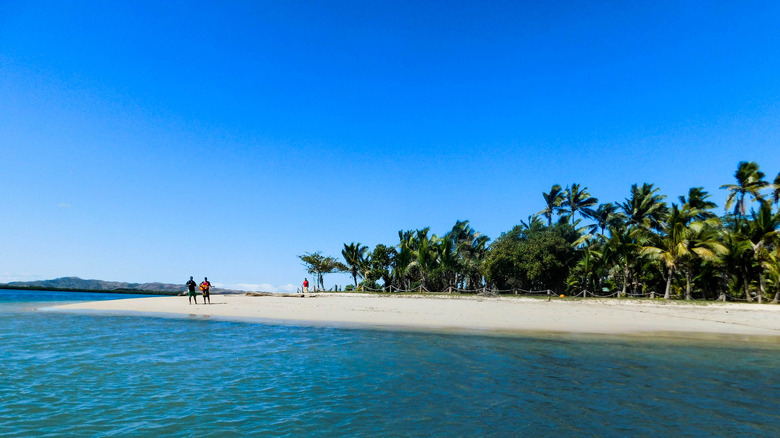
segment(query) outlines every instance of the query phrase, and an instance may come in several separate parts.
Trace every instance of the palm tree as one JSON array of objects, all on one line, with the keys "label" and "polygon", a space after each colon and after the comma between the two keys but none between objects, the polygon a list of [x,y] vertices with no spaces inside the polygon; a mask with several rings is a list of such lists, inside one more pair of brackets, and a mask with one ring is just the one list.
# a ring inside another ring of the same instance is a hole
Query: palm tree
[{"label": "palm tree", "polygon": [[747,226],[744,219],[735,218],[738,219],[732,223],[724,231],[723,238],[723,242],[728,251],[723,260],[727,272],[731,274],[734,281],[732,290],[736,292],[741,286],[747,302],[753,303],[753,299],[750,293],[750,273],[753,268],[753,264],[754,258],[752,252],[752,244],[744,235],[743,231]]},{"label": "palm tree", "polygon": [[729,191],[725,204],[726,212],[734,204],[734,210],[733,215],[738,216],[745,217],[746,213],[746,202],[745,198],[749,196],[755,200],[762,199],[760,191],[769,186],[769,183],[763,180],[765,174],[759,170],[759,165],[754,162],[743,162],[739,162],[735,177],[738,184],[725,184],[720,187]]},{"label": "palm tree", "polygon": [[776,291],[772,303],[776,304],[780,302],[780,247],[774,249],[774,251],[767,254],[762,263],[767,275],[774,285]]},{"label": "palm tree", "polygon": [[348,270],[353,277],[355,287],[357,290],[357,279],[358,275],[362,275],[361,269],[363,268],[365,256],[368,250],[368,247],[354,242],[348,245],[345,242],[342,252]]},{"label": "palm tree", "polygon": [[[752,211],[752,219],[748,222],[747,235],[747,240],[751,243],[754,260],[759,266],[763,266],[762,262],[766,259],[771,247],[780,242],[780,211],[773,212],[770,202],[764,200],[760,200],[760,206],[758,211]],[[758,300],[761,304],[765,291],[765,281],[763,273],[759,271],[759,288]]]},{"label": "palm tree", "polygon": [[430,238],[427,236],[428,228],[418,231],[416,238],[416,246],[413,252],[413,257],[409,267],[415,268],[419,276],[421,290],[427,290],[428,281],[438,265],[439,255],[439,250],[438,246],[441,240],[435,234]]},{"label": "palm tree", "polygon": [[631,188],[631,196],[620,205],[626,217],[628,226],[634,226],[646,229],[653,229],[658,230],[662,227],[662,223],[668,211],[666,204],[663,200],[666,196],[656,194],[660,189],[654,188],[652,184],[644,183],[641,188],[634,184]]},{"label": "palm tree", "polygon": [[776,204],[780,203],[780,174],[779,172],[777,176],[776,176],[772,185],[773,193],[772,192],[773,202]]},{"label": "palm tree", "polygon": [[551,226],[552,216],[555,213],[560,214],[563,205],[567,195],[567,193],[560,185],[556,184],[551,187],[550,193],[542,193],[545,203],[545,209],[536,214],[540,214],[548,219],[548,226]]},{"label": "palm tree", "polygon": [[413,257],[414,235],[414,231],[410,230],[404,231],[398,231],[399,239],[398,251],[395,257],[393,269],[393,276],[398,288],[402,290],[410,290],[409,282],[410,276],[412,270],[410,266]]},{"label": "palm tree", "polygon": [[700,220],[707,219],[716,216],[710,210],[714,209],[718,206],[713,202],[707,200],[711,195],[701,187],[695,187],[689,189],[688,197],[682,196],[678,198],[683,206],[691,209],[695,209],[699,211],[695,219]]},{"label": "palm tree", "polygon": [[602,256],[602,260],[607,265],[622,270],[622,289],[618,296],[621,297],[626,295],[628,282],[630,275],[630,267],[632,259],[639,245],[636,238],[637,233],[633,231],[623,224],[616,226],[608,226],[609,236],[605,241]]},{"label": "palm tree", "polygon": [[455,260],[451,262],[446,258],[446,250],[442,255],[442,265],[447,266],[454,263],[458,271],[455,282],[456,285],[462,283],[464,288],[471,289],[476,289],[481,285],[482,277],[480,270],[481,264],[487,252],[487,244],[490,239],[477,232],[470,226],[468,221],[457,221],[455,225],[449,233],[445,235],[445,239],[450,240],[452,244],[451,250],[455,256]]},{"label": "palm tree", "polygon": [[575,214],[579,212],[582,216],[591,216],[593,213],[590,208],[598,203],[598,199],[591,196],[586,187],[580,188],[580,184],[573,183],[566,191],[566,196],[564,201],[562,210],[568,213],[567,215],[573,222]]},{"label": "palm tree", "polygon": [[595,223],[589,226],[591,234],[595,234],[599,229],[601,234],[603,234],[606,228],[611,225],[615,225],[622,220],[621,216],[618,212],[618,207],[611,203],[606,203],[598,205],[597,209],[593,210],[590,216],[595,222]]},{"label": "palm tree", "polygon": [[[711,231],[714,224],[713,220],[691,222],[699,212],[695,209],[679,208],[676,204],[672,204],[672,208],[664,225],[665,235],[657,235],[654,244],[643,246],[639,254],[649,256],[663,262],[668,270],[668,275],[664,299],[670,299],[671,282],[680,265],[690,258],[697,257],[706,260],[715,260],[718,255],[727,252],[726,248],[719,242]],[[685,265],[686,275],[686,300],[691,299],[691,268],[689,263]]]},{"label": "palm tree", "polygon": [[543,224],[541,220],[537,214],[528,217],[528,221],[527,222],[522,220],[520,221],[520,225],[522,228],[527,230],[530,229],[543,226]]}]

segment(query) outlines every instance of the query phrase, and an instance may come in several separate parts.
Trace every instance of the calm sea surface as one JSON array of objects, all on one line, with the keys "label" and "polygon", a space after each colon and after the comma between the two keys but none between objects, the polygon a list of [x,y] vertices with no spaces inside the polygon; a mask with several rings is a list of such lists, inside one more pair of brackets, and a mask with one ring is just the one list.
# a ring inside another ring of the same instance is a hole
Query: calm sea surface
[{"label": "calm sea surface", "polygon": [[516,338],[240,323],[191,318],[181,319],[94,315],[36,310],[64,302],[123,298],[127,295],[0,291],[0,436],[314,436],[617,436],[780,436],[780,345],[731,342],[681,341],[575,337]]}]

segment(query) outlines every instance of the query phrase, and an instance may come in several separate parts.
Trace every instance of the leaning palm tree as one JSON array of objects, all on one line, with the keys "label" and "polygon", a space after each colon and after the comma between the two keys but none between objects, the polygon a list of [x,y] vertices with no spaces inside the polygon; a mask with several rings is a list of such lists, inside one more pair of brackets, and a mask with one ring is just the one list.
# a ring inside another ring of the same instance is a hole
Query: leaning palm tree
[{"label": "leaning palm tree", "polygon": [[566,212],[566,216],[571,219],[572,223],[574,220],[574,216],[579,212],[581,215],[590,217],[593,213],[591,207],[598,204],[598,199],[591,196],[586,187],[580,188],[579,184],[574,183],[566,189],[566,196],[563,205],[563,211]]},{"label": "leaning palm tree", "polygon": [[746,196],[757,200],[763,199],[760,191],[769,186],[769,183],[763,180],[765,174],[759,170],[759,165],[754,162],[743,162],[739,162],[735,177],[738,183],[734,184],[725,184],[720,187],[729,191],[725,204],[726,212],[734,205],[733,215],[738,216],[745,217],[747,208]]},{"label": "leaning palm tree", "polygon": [[562,207],[567,196],[567,193],[560,185],[556,184],[551,187],[550,193],[541,193],[545,201],[545,209],[544,209],[536,214],[540,214],[548,219],[548,226],[550,226],[552,221],[552,215],[556,213],[560,214]]},{"label": "leaning palm tree", "polygon": [[354,242],[348,245],[345,242],[342,252],[347,267],[353,278],[355,287],[357,290],[357,279],[358,275],[362,275],[361,268],[363,268],[365,256],[368,250],[368,247]]}]

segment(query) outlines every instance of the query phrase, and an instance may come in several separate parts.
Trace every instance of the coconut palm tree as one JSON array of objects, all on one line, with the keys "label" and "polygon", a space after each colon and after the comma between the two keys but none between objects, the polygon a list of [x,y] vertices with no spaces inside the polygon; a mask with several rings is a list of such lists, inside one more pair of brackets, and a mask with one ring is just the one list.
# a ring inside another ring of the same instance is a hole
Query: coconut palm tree
[{"label": "coconut palm tree", "polygon": [[736,292],[741,287],[747,301],[752,303],[753,299],[750,293],[751,273],[754,270],[753,265],[754,260],[753,253],[752,244],[745,235],[747,226],[744,219],[732,217],[730,222],[724,231],[722,240],[728,251],[723,260],[726,270],[730,275],[733,280],[732,287],[732,291]]},{"label": "coconut palm tree", "polygon": [[618,211],[618,207],[611,203],[605,203],[599,205],[594,211],[593,209],[590,217],[596,222],[589,226],[591,234],[595,234],[598,230],[603,235],[606,228],[611,225],[616,225],[621,222],[623,217]]},{"label": "coconut palm tree", "polygon": [[716,216],[711,210],[715,209],[718,205],[713,202],[706,200],[712,196],[701,187],[694,187],[689,189],[688,197],[683,196],[679,196],[679,199],[684,208],[693,209],[700,211],[694,219],[699,220],[707,219]]},{"label": "coconut palm tree", "polygon": [[574,221],[574,217],[578,212],[584,216],[590,217],[593,213],[590,208],[598,203],[598,199],[591,196],[586,187],[580,188],[579,184],[574,183],[566,189],[566,195],[563,204],[563,211],[567,213],[567,217]]},{"label": "coconut palm tree", "polygon": [[[770,202],[762,199],[758,211],[751,211],[751,219],[747,224],[747,240],[751,243],[753,256],[755,261],[759,266],[763,266],[762,263],[771,251],[773,247],[780,243],[780,211],[773,212]],[[765,280],[763,272],[759,272],[759,288],[758,300],[761,304],[765,292]]]},{"label": "coconut palm tree", "polygon": [[398,288],[402,290],[410,290],[410,280],[412,269],[410,266],[413,257],[414,245],[414,230],[398,231],[399,239],[398,250],[394,260],[393,273],[394,280]]},{"label": "coconut palm tree", "polygon": [[780,202],[780,173],[778,173],[773,182],[772,187],[773,191],[772,195],[773,201],[776,205]]},{"label": "coconut palm tree", "polygon": [[[456,257],[456,264],[458,271],[455,284],[462,284],[465,289],[475,289],[481,286],[482,278],[480,271],[481,264],[487,252],[487,244],[490,239],[477,232],[470,226],[468,221],[458,221],[453,228],[444,238],[453,242],[452,250]],[[447,265],[450,263],[445,260],[443,254],[442,264]]]},{"label": "coconut palm tree", "polygon": [[627,223],[630,226],[648,229],[660,230],[665,217],[668,212],[668,208],[663,200],[666,196],[657,194],[658,188],[653,187],[653,184],[644,183],[640,188],[635,183],[631,188],[631,196],[624,201],[620,206],[625,214]]},{"label": "coconut palm tree", "polygon": [[553,184],[549,193],[542,193],[545,203],[545,209],[544,209],[536,214],[540,214],[548,219],[548,226],[551,226],[552,216],[555,213],[560,214],[562,207],[567,196],[567,192],[558,184]]},{"label": "coconut palm tree", "polygon": [[409,267],[415,267],[419,277],[421,290],[427,290],[428,284],[431,277],[438,265],[439,259],[439,250],[438,246],[442,240],[434,234],[430,239],[427,235],[428,228],[418,231],[416,238],[416,246],[413,252],[413,257]]},{"label": "coconut palm tree", "polygon": [[357,290],[357,277],[362,274],[362,269],[365,263],[364,260],[369,247],[354,242],[348,245],[345,242],[342,252],[347,267],[353,278],[355,287]]},{"label": "coconut palm tree", "polygon": [[780,303],[780,246],[772,252],[768,253],[762,262],[762,264],[767,276],[774,286],[776,292],[775,293],[774,298],[771,302],[774,304]]},{"label": "coconut palm tree", "polygon": [[762,199],[761,190],[769,186],[769,183],[763,180],[765,174],[759,170],[759,165],[754,162],[743,162],[739,162],[735,177],[738,183],[734,184],[725,184],[720,187],[729,191],[725,204],[725,210],[727,211],[734,205],[733,215],[738,216],[745,217],[747,209],[746,197],[750,197],[754,200]]},{"label": "coconut palm tree", "polygon": [[629,228],[624,224],[620,224],[616,226],[608,226],[609,233],[603,245],[602,256],[603,263],[611,269],[622,270],[622,289],[617,296],[621,297],[625,296],[627,292],[627,287],[630,275],[630,268],[632,260],[636,255],[636,252],[639,246],[637,239],[637,232]]}]

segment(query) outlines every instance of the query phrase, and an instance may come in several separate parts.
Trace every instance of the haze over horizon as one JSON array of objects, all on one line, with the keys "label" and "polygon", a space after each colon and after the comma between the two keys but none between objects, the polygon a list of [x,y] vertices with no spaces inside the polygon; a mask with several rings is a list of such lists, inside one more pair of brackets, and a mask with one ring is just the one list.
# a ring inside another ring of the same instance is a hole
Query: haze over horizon
[{"label": "haze over horizon", "polygon": [[[0,282],[42,280],[70,276],[108,281],[182,283],[190,276],[208,276],[218,287],[276,291],[295,290],[307,275],[297,255],[318,251],[338,257],[344,243],[396,245],[398,231],[427,227],[440,236],[462,219],[493,239],[543,208],[542,194],[554,184],[580,183],[602,202],[623,201],[633,183],[654,183],[671,203],[693,186],[704,186],[722,210],[726,192],[718,187],[732,182],[738,161],[756,161],[771,180],[780,170],[780,31],[780,2],[685,2],[425,2],[153,2],[144,0],[125,4],[98,2],[5,2],[0,7],[0,159],[5,165],[5,183],[0,185],[1,215]],[[351,284],[347,275],[328,275],[325,286]]]}]

